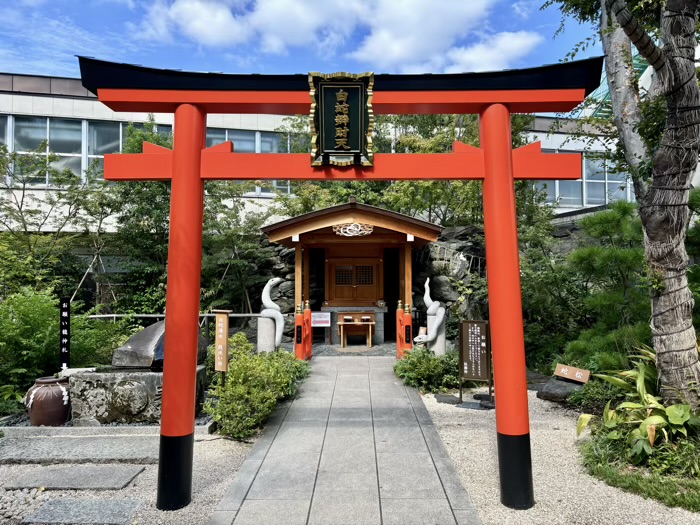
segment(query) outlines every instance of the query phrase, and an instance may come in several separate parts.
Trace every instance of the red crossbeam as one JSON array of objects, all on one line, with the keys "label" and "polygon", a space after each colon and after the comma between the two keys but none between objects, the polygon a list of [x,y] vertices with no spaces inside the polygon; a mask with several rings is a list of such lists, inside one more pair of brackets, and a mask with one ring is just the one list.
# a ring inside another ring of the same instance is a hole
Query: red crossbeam
[{"label": "red crossbeam", "polygon": [[[578,105],[585,97],[585,89],[445,91],[375,91],[373,95],[373,110],[375,114],[457,114],[478,113],[487,106],[497,103],[507,105],[511,113],[553,112],[569,111]],[[309,113],[311,102],[309,92],[293,91],[200,91],[144,89],[98,89],[99,100],[114,111],[153,112],[173,113],[180,104],[196,105],[208,113],[259,114],[292,115]]]},{"label": "red crossbeam", "polygon": [[[483,150],[458,142],[454,144],[452,153],[438,154],[375,154],[374,167],[311,167],[309,154],[272,154],[234,153],[232,142],[228,142],[203,150],[201,165],[201,179],[213,180],[321,180],[334,181],[367,180],[464,180],[484,178]],[[513,150],[514,178],[531,180],[578,179],[582,177],[580,153],[555,154],[542,153],[541,144],[538,142]],[[105,179],[110,180],[132,181],[137,180],[170,180],[172,170],[172,150],[145,143],[143,154],[114,154],[105,156]]]}]

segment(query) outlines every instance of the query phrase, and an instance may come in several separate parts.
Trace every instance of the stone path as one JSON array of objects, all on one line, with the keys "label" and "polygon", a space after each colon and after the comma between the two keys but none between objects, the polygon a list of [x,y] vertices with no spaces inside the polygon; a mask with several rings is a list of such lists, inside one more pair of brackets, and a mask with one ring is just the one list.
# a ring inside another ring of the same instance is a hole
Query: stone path
[{"label": "stone path", "polygon": [[270,420],[210,520],[209,525],[365,525],[480,525],[480,521],[417,391],[403,386],[393,373],[394,357],[314,357],[311,372],[295,401],[280,408]]}]

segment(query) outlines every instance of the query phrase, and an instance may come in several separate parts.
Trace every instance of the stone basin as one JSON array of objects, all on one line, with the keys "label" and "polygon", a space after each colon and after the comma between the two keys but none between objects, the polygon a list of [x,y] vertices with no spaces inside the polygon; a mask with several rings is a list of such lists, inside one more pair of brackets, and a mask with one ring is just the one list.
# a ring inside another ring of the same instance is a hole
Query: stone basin
[{"label": "stone basin", "polygon": [[[162,398],[163,372],[149,369],[122,369],[114,367],[102,367],[93,372],[78,372],[70,375],[70,390],[73,426],[95,426],[114,423],[143,423],[156,424],[160,422]],[[201,409],[205,391],[205,366],[200,364],[197,368],[196,385],[196,401],[197,413]]]}]

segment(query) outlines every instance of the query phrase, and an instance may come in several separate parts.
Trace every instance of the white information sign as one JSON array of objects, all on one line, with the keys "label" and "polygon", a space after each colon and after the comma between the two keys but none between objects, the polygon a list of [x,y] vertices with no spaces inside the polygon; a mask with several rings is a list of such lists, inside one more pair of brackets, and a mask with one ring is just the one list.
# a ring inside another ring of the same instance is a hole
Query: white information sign
[{"label": "white information sign", "polygon": [[312,316],[311,325],[313,327],[331,327],[331,312],[312,312]]}]

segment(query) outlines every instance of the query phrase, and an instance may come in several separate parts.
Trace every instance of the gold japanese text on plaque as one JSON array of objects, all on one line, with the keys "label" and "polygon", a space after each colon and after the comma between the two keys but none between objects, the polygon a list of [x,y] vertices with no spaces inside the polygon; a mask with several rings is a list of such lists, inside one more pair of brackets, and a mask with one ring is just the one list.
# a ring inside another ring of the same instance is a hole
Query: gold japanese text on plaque
[{"label": "gold japanese text on plaque", "polygon": [[354,165],[373,166],[372,137],[374,125],[374,117],[372,107],[372,94],[374,79],[373,73],[365,73],[358,75],[347,73],[335,73],[331,74],[309,73],[310,92],[312,101],[310,116],[312,135],[312,144],[311,161],[313,166],[329,165],[340,166],[349,166]]}]

